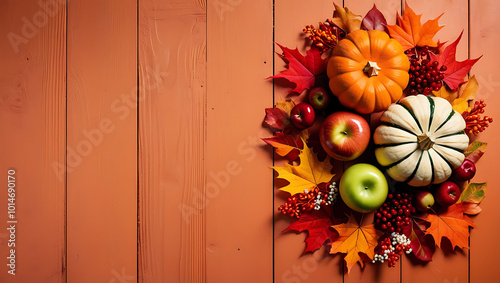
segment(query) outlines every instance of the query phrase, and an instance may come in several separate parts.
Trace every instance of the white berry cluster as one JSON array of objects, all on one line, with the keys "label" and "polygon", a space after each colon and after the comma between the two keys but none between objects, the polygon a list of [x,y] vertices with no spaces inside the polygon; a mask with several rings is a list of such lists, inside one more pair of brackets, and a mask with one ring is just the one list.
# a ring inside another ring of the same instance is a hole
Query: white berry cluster
[{"label": "white berry cluster", "polygon": [[[328,196],[326,199],[326,205],[330,205],[337,199],[338,195],[338,189],[336,186],[336,182],[332,182],[328,187],[330,191],[328,192]],[[315,201],[315,205],[314,209],[317,210],[321,209],[322,197],[321,193],[318,193],[318,194]]]},{"label": "white berry cluster", "polygon": [[[395,247],[399,244],[406,247],[410,245],[411,243],[410,239],[409,239],[403,234],[398,234],[394,231],[391,235],[391,244],[388,248],[383,251],[383,254],[375,254],[372,263],[380,262],[383,263],[387,260],[389,259],[389,254],[390,254],[396,250]],[[410,248],[404,252],[407,254],[409,254],[412,252],[412,248]]]},{"label": "white berry cluster", "polygon": [[[410,239],[409,239],[403,234],[398,234],[394,232],[391,234],[392,242],[392,246],[396,246],[397,244],[401,244],[404,246],[409,246],[411,243]],[[405,252],[409,255],[412,251],[412,249],[410,248]]]}]

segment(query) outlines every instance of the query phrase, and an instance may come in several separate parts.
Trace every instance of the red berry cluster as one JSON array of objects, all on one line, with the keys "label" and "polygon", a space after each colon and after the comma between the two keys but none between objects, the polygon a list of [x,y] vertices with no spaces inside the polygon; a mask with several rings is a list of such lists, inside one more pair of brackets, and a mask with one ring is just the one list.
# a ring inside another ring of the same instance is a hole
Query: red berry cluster
[{"label": "red berry cluster", "polygon": [[391,235],[384,238],[380,241],[378,246],[377,246],[373,261],[373,263],[378,262],[388,262],[388,267],[394,267],[396,263],[399,259],[403,251],[407,253],[411,253],[410,240],[403,234],[392,233]]},{"label": "red berry cluster", "polygon": [[395,194],[389,194],[387,199],[383,205],[376,211],[375,216],[375,224],[378,229],[387,233],[391,233],[395,232],[400,233],[403,227],[410,224],[410,215],[416,212],[415,208],[412,204],[412,196],[407,193],[399,193]]},{"label": "red berry cluster", "polygon": [[313,189],[313,190],[302,193],[300,193],[288,198],[286,202],[277,209],[284,215],[290,215],[291,217],[295,217],[300,218],[301,213],[306,213],[310,212],[314,209],[319,210],[322,205],[329,205],[333,203],[337,197],[338,190],[335,182],[327,184],[323,183]]},{"label": "red berry cluster", "polygon": [[470,107],[465,111],[461,114],[466,122],[466,126],[465,130],[467,134],[472,134],[477,135],[484,130],[490,125],[488,124],[493,122],[493,118],[487,116],[481,117],[482,114],[484,114],[484,109],[486,106],[483,99],[479,101],[475,101],[474,105],[471,109]]},{"label": "red berry cluster", "polygon": [[409,84],[410,94],[413,95],[422,94],[426,95],[433,91],[438,91],[442,86],[442,81],[444,78],[443,72],[447,70],[447,67],[443,65],[439,68],[439,64],[436,60],[431,62],[431,60],[429,55],[431,51],[427,45],[420,51],[410,56]]}]

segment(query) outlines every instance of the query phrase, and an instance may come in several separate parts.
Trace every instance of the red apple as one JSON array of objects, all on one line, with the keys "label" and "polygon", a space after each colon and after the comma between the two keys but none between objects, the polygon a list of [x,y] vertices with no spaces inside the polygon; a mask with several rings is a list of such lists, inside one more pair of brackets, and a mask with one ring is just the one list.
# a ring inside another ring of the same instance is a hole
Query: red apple
[{"label": "red apple", "polygon": [[329,155],[335,159],[342,161],[347,161],[352,160],[360,156],[364,152],[368,145],[370,140],[370,127],[366,120],[361,116],[350,112],[340,111],[329,115],[321,125],[319,134],[322,147],[327,153]]},{"label": "red apple", "polygon": [[438,204],[445,207],[450,206],[454,204],[459,200],[461,192],[459,187],[458,186],[458,185],[451,181],[446,181],[439,185],[434,194],[435,199]]},{"label": "red apple", "polygon": [[429,191],[419,190],[415,195],[414,197],[415,201],[415,205],[418,210],[424,212],[428,211],[434,204],[435,202],[434,196]]},{"label": "red apple", "polygon": [[328,93],[326,89],[322,87],[317,87],[310,90],[308,96],[309,103],[312,105],[315,110],[321,111],[326,109],[330,101],[330,98]]},{"label": "red apple", "polygon": [[460,167],[456,168],[453,172],[452,176],[454,180],[459,181],[466,181],[472,179],[476,173],[476,167],[473,161],[469,160],[470,159],[465,159],[461,165]]},{"label": "red apple", "polygon": [[304,103],[299,103],[293,107],[290,113],[290,118],[292,123],[296,128],[300,129],[304,129],[309,127],[313,125],[315,120],[315,113],[313,108],[310,104]]}]

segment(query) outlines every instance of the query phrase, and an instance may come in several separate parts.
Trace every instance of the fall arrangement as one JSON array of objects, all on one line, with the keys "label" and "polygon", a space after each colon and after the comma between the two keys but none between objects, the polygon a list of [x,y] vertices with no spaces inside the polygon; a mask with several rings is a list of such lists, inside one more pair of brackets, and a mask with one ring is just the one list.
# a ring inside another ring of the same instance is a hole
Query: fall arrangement
[{"label": "fall arrangement", "polygon": [[314,252],[327,243],[331,254],[343,253],[348,272],[358,261],[363,268],[364,262],[395,264],[403,253],[422,261],[431,261],[436,247],[468,248],[469,228],[476,226],[470,217],[482,211],[479,205],[485,196],[486,184],[470,182],[476,171],[476,163],[485,152],[486,143],[477,141],[477,137],[494,120],[484,114],[486,105],[484,100],[475,100],[478,84],[474,76],[466,78],[469,71],[478,59],[457,61],[455,57],[456,49],[461,37],[449,44],[434,41],[434,36],[443,27],[438,24],[439,17],[421,24],[420,17],[406,4],[403,16],[398,15],[396,25],[389,25],[382,14],[375,6],[363,17],[354,14],[348,9],[335,5],[334,16],[317,26],[307,25],[303,31],[310,46],[305,56],[298,51],[279,45],[288,68],[271,78],[286,81],[294,87],[289,91],[300,95],[293,98],[277,102],[274,108],[267,108],[264,125],[272,130],[273,136],[262,139],[276,149],[275,153],[289,160],[282,166],[273,167],[285,201],[278,209],[280,213],[296,219],[285,231],[308,232],[305,252]]}]

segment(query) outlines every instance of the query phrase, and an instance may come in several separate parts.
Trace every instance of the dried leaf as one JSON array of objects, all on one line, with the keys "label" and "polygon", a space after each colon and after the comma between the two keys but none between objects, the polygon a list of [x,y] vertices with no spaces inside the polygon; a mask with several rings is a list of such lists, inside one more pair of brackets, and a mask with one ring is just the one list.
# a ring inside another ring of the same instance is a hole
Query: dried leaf
[{"label": "dried leaf", "polygon": [[426,45],[432,47],[436,47],[437,43],[432,40],[434,36],[443,26],[438,26],[438,20],[442,15],[433,20],[428,21],[422,25],[420,21],[421,15],[416,15],[414,11],[405,2],[405,9],[402,17],[397,14],[397,25],[388,25],[387,27],[391,36],[400,42],[405,50],[413,48],[416,46],[422,47]]},{"label": "dried leaf", "polygon": [[289,184],[279,189],[285,191],[293,195],[314,189],[318,184],[330,181],[334,175],[330,173],[333,167],[330,162],[330,158],[326,158],[323,162],[319,161],[316,155],[307,145],[304,141],[303,140],[304,147],[299,156],[300,160],[300,164],[296,166],[285,164],[280,167],[272,167],[278,174],[278,178],[287,180]]},{"label": "dried leaf", "polygon": [[282,133],[276,133],[276,135],[270,138],[262,138],[263,141],[272,146],[276,149],[276,153],[281,156],[285,157],[292,161],[296,160],[299,156],[300,150],[303,149],[303,142],[298,135],[286,135]]},{"label": "dried leaf", "polygon": [[435,243],[433,238],[429,235],[425,235],[425,227],[422,220],[412,218],[412,222],[411,225],[406,225],[403,229],[403,233],[409,238],[411,242],[410,246],[414,255],[420,260],[425,261],[432,261],[432,256],[435,251]]},{"label": "dried leaf", "polygon": [[290,113],[295,104],[292,100],[284,100],[276,103],[276,106],[272,108],[265,108],[266,114],[264,124],[270,128],[274,132],[285,132],[292,128],[292,124],[290,120]]},{"label": "dried leaf", "polygon": [[292,126],[289,116],[286,112],[278,108],[274,107],[275,108],[267,108],[265,109],[266,113],[264,124],[268,126],[273,132],[282,131],[284,131]]},{"label": "dried leaf", "polygon": [[472,76],[467,83],[463,89],[461,86],[459,93],[459,98],[456,99],[452,102],[453,110],[454,108],[457,112],[462,113],[469,107],[469,102],[473,100],[475,98],[478,87],[479,87],[476,79],[475,76]]},{"label": "dried leaf", "polygon": [[360,15],[356,15],[351,12],[348,8],[346,8],[339,6],[334,3],[335,9],[335,10],[332,21],[336,25],[347,33],[349,33],[356,30],[359,30],[361,26],[361,21],[362,17]]},{"label": "dried leaf", "polygon": [[453,90],[458,89],[459,85],[463,83],[465,77],[471,68],[482,56],[476,59],[469,60],[469,59],[460,62],[456,61],[456,48],[462,36],[463,32],[462,32],[456,41],[447,46],[441,54],[437,55],[430,53],[431,61],[439,61],[439,67],[444,66],[448,67],[444,73],[444,77],[443,81]]},{"label": "dried leaf", "polygon": [[438,247],[441,247],[442,238],[446,238],[452,243],[452,247],[469,248],[468,240],[469,234],[469,227],[475,227],[473,221],[466,215],[464,215],[464,206],[460,203],[446,208],[437,215],[435,214],[429,214],[424,220],[430,223],[430,227],[427,229],[426,234],[432,235]]},{"label": "dried leaf", "polygon": [[475,163],[483,156],[485,152],[487,147],[487,143],[485,143],[478,141],[474,141],[476,142],[471,143],[467,149],[464,154],[465,154],[466,158],[470,160]]},{"label": "dried leaf", "polygon": [[373,259],[374,257],[374,249],[378,244],[378,240],[383,233],[375,228],[373,224],[364,226],[360,226],[353,215],[351,214],[347,223],[331,226],[337,231],[339,235],[332,244],[330,253],[334,254],[340,252],[346,254],[344,259],[346,263],[349,273],[352,267],[358,262],[359,262],[362,268],[364,264],[359,253],[365,254],[368,258]]},{"label": "dried leaf", "polygon": [[484,198],[485,196],[485,192],[487,188],[487,183],[470,183],[467,188],[463,190],[460,197],[459,202],[463,202],[479,204]]},{"label": "dried leaf", "polygon": [[375,4],[374,4],[372,9],[366,14],[362,22],[362,25],[363,29],[368,30],[376,30],[385,31],[385,27],[387,24],[387,22],[383,14],[377,9]]},{"label": "dried leaf", "polygon": [[289,49],[278,44],[278,46],[283,50],[283,55],[279,55],[288,65],[287,70],[282,71],[277,75],[269,77],[272,78],[283,78],[296,85],[290,92],[302,93],[306,89],[310,89],[315,85],[316,77],[326,71],[326,59],[322,59],[320,51],[316,48],[312,48],[306,52],[306,56],[303,56],[296,48],[295,50]]},{"label": "dried leaf", "polygon": [[469,107],[469,102],[475,98],[477,89],[478,89],[478,85],[477,81],[473,75],[467,83],[460,86],[458,90],[452,90],[448,87],[444,85],[437,91],[432,92],[434,96],[443,98],[447,100],[453,107],[457,112],[462,113]]},{"label": "dried leaf", "polygon": [[308,235],[305,241],[306,243],[306,248],[304,253],[309,252],[313,252],[321,247],[324,243],[329,241],[331,243],[337,237],[337,233],[331,230],[330,228],[333,224],[333,223],[329,215],[322,211],[317,212],[307,213],[302,214],[299,220],[293,223],[284,230],[282,231],[284,232],[292,230],[299,232],[307,231]]}]

